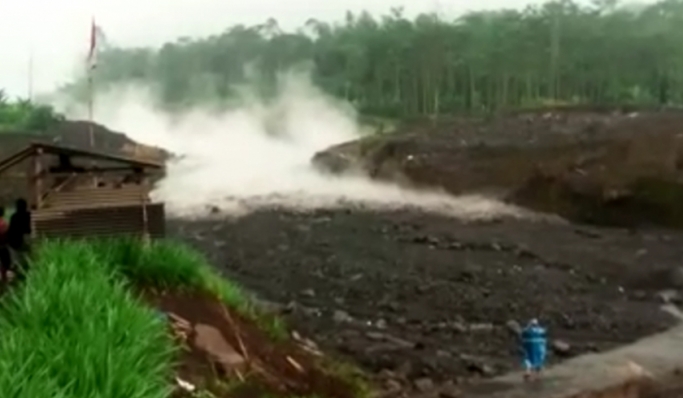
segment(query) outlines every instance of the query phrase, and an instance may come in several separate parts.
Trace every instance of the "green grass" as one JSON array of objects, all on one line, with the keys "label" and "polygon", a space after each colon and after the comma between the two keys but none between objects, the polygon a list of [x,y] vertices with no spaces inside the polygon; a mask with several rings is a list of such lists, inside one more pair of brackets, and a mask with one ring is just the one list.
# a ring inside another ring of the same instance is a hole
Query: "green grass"
[{"label": "green grass", "polygon": [[[145,244],[136,238],[82,241],[46,241],[38,244],[26,282],[4,295],[0,301],[0,398],[167,398],[173,389],[171,380],[178,348],[168,333],[165,322],[135,294],[140,288],[208,293],[215,296],[231,308],[258,325],[274,339],[287,339],[287,329],[278,319],[259,310],[239,287],[219,275],[199,253],[182,244],[171,241],[155,241]],[[367,385],[356,370],[329,360],[320,364],[331,373],[349,382],[356,389],[358,398],[369,396]]]},{"label": "green grass", "polygon": [[346,362],[332,359],[328,357],[324,357],[320,362],[319,365],[333,375],[346,382],[352,388],[354,397],[359,398],[369,398],[375,396],[375,392],[363,371],[360,370],[356,365]]},{"label": "green grass", "polygon": [[167,398],[171,392],[169,380],[173,369],[174,345],[166,330],[165,324],[152,309],[141,304],[131,295],[124,282],[114,274],[112,267],[103,266],[104,256],[92,245],[81,243],[46,242],[37,249],[35,262],[25,283],[3,297],[0,308],[0,393],[3,398],[123,398]]},{"label": "green grass", "polygon": [[254,322],[273,339],[280,341],[287,339],[289,335],[285,326],[279,318],[261,311],[248,297],[240,287],[220,275],[200,253],[179,242],[168,240],[152,241],[143,246],[136,238],[118,238],[98,241],[94,244],[101,255],[109,259],[108,263],[113,265],[113,271],[119,274],[136,285],[164,290],[204,292],[212,295],[247,319]]},{"label": "green grass", "polygon": [[207,292],[216,296],[227,305],[260,324],[269,334],[282,338],[287,335],[285,327],[273,318],[260,313],[237,286],[221,278],[198,253],[181,244],[165,241],[143,244],[137,239],[112,239],[86,242],[64,241],[46,241],[37,246],[33,263],[26,282],[5,295],[0,304],[0,397],[6,398],[160,398],[169,396],[176,348],[164,324],[156,312],[137,299],[133,292],[139,287]]},{"label": "green grass", "polygon": [[4,217],[1,217],[7,222],[9,222],[11,217],[14,212],[14,209],[5,207],[5,212]]}]

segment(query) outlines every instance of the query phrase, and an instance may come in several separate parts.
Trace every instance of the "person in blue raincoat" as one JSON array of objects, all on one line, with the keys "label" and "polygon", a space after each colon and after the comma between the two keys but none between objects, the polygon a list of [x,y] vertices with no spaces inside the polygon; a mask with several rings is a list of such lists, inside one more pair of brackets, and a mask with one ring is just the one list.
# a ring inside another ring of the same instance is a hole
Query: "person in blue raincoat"
[{"label": "person in blue raincoat", "polygon": [[540,373],[545,364],[547,349],[547,342],[546,329],[541,326],[537,319],[532,319],[529,323],[523,330],[521,335],[523,355],[524,355],[525,379],[528,379]]}]

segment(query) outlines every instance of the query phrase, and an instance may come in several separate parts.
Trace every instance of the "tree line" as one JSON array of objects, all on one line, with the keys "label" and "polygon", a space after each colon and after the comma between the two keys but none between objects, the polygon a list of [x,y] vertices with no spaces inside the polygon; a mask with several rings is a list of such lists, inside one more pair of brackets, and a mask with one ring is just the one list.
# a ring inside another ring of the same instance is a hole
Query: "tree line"
[{"label": "tree line", "polygon": [[23,99],[10,100],[3,90],[0,89],[0,133],[9,131],[14,132],[30,132],[41,133],[46,132],[64,119],[63,115],[57,114],[51,106],[33,103],[29,100]]},{"label": "tree line", "polygon": [[[364,113],[388,116],[441,114],[459,112],[483,112],[545,104],[673,104],[683,102],[683,0],[662,0],[650,5],[632,6],[620,5],[617,0],[595,0],[589,6],[568,0],[554,0],[521,10],[501,10],[470,13],[450,21],[435,14],[423,14],[408,20],[398,8],[377,19],[367,13],[347,13],[344,22],[333,24],[312,19],[294,33],[282,30],[274,18],[256,26],[234,25],[221,34],[199,39],[181,38],[158,49],[108,47],[101,50],[96,77],[98,88],[104,88],[124,82],[142,82],[153,88],[163,106],[177,108],[207,101],[227,101],[238,96],[241,85],[254,83],[262,95],[272,94],[279,73],[296,67],[310,72],[315,83],[331,94],[350,101]],[[74,95],[84,96],[85,80],[64,87]]]}]

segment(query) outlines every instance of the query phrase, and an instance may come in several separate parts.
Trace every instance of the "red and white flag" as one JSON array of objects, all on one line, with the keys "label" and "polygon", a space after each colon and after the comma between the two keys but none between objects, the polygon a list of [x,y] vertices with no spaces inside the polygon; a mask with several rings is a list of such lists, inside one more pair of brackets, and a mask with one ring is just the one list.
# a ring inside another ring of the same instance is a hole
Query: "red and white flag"
[{"label": "red and white flag", "polygon": [[95,69],[97,64],[96,56],[97,54],[97,39],[98,29],[93,16],[91,26],[90,46],[88,56],[88,65],[90,70]]}]

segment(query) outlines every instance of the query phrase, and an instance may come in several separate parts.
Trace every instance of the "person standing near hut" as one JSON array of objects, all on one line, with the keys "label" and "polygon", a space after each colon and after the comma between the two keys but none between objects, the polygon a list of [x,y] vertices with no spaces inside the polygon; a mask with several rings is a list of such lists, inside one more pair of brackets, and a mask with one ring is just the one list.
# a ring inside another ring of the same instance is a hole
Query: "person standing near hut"
[{"label": "person standing near hut", "polygon": [[9,276],[9,272],[11,268],[12,263],[12,259],[8,243],[8,234],[9,226],[5,219],[5,208],[0,205],[0,278],[3,284],[8,283]]},{"label": "person standing near hut", "polygon": [[30,247],[26,240],[28,236],[32,233],[31,222],[31,213],[28,208],[28,205],[25,199],[18,199],[15,203],[15,210],[10,219],[9,227],[7,233],[7,239],[9,247],[11,248],[15,255],[16,272],[18,277],[23,277],[28,263],[28,256]]}]

